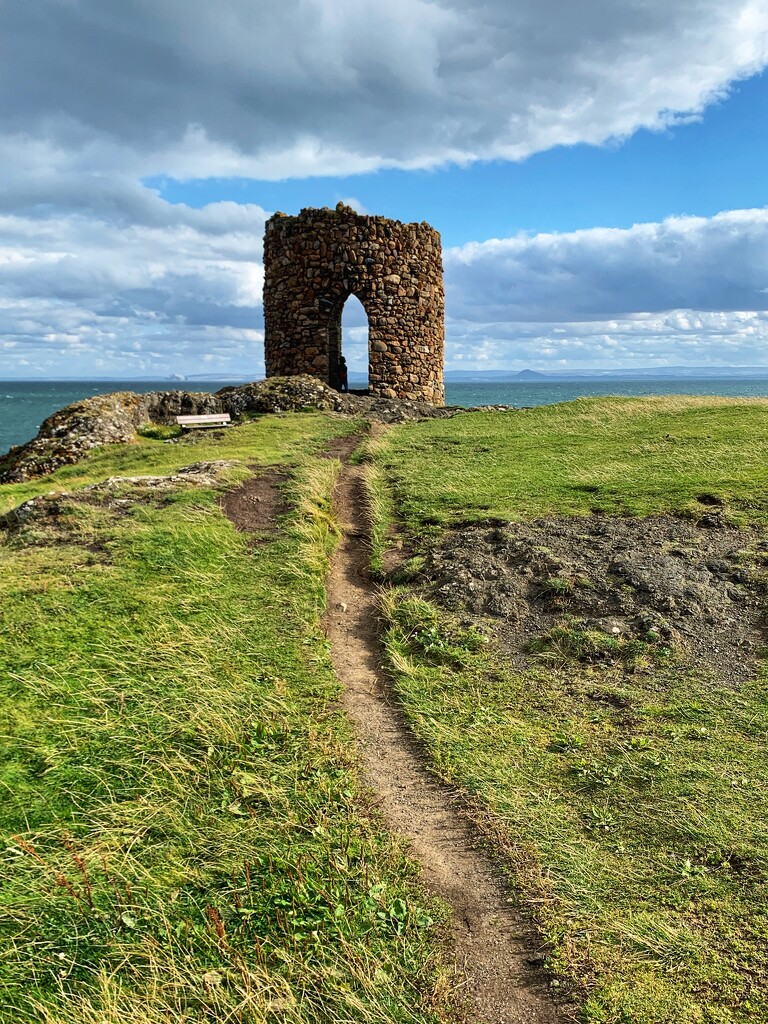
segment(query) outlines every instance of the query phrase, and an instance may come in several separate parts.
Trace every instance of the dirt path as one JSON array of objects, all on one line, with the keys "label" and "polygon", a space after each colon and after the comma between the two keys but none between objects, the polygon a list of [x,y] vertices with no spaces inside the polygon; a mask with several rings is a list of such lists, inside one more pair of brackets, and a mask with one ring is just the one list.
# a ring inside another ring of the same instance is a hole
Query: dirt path
[{"label": "dirt path", "polygon": [[345,688],[344,704],[360,736],[366,774],[389,824],[409,840],[414,857],[421,863],[426,884],[453,907],[457,969],[466,979],[466,994],[474,1007],[468,1020],[491,1024],[553,1024],[564,1019],[550,1000],[545,979],[537,966],[542,954],[529,924],[511,907],[511,894],[489,857],[475,847],[475,836],[450,788],[435,780],[423,767],[421,754],[389,692],[383,671],[375,592],[368,574],[368,550],[363,511],[363,469],[345,465],[335,495],[338,516],[343,526],[343,540],[333,560],[329,582],[327,627],[335,669]]}]

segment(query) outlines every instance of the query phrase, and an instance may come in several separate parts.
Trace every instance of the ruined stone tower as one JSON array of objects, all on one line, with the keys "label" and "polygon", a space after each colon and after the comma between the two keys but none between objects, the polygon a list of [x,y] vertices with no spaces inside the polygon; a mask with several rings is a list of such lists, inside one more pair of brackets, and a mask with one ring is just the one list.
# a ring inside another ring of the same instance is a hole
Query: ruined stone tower
[{"label": "ruined stone tower", "polygon": [[293,218],[278,212],[267,221],[264,248],[265,359],[267,376],[310,374],[338,387],[342,308],[347,298],[354,293],[367,312],[369,327],[369,389],[372,394],[421,400],[443,405],[444,296],[440,234],[424,222],[406,224],[382,217],[362,215],[341,203],[334,209],[305,209]]}]

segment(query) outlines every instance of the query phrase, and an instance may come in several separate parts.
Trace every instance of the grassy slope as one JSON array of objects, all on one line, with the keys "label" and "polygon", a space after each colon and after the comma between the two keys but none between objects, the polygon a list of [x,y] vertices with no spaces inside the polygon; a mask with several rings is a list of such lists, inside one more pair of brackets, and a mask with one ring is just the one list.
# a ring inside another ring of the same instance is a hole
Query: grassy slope
[{"label": "grassy slope", "polygon": [[319,621],[327,554],[336,538],[328,500],[336,463],[299,456],[348,426],[322,416],[267,417],[224,436],[176,445],[152,443],[98,452],[85,464],[58,472],[54,481],[0,488],[6,507],[34,494],[119,474],[164,472],[203,458],[238,458],[252,463],[299,462],[292,487],[299,511],[275,540],[253,550],[222,516],[213,491],[179,491],[169,504],[148,495],[119,520],[103,509],[74,505],[57,525],[70,533],[70,542],[51,548],[38,528],[30,545],[15,541],[0,547],[0,703],[3,858],[0,904],[0,1021],[81,1024],[176,1021],[411,1022],[432,1020],[427,1004],[438,980],[438,938],[407,861],[371,813],[358,776],[348,727],[336,707],[337,690]]},{"label": "grassy slope", "polygon": [[398,487],[401,512],[409,526],[419,531],[432,522],[439,524],[497,516],[512,519],[543,514],[586,514],[595,509],[611,513],[647,514],[654,511],[695,507],[696,495],[706,492],[724,496],[735,513],[743,506],[752,518],[768,517],[768,462],[765,456],[768,431],[768,401],[676,397],[637,399],[582,399],[572,403],[503,414],[468,414],[455,419],[429,421],[395,433],[382,460]]},{"label": "grassy slope", "polygon": [[222,432],[197,431],[183,435],[179,441],[167,444],[139,436],[132,445],[110,445],[94,450],[88,459],[74,465],[64,467],[52,474],[26,483],[0,485],[0,513],[16,506],[29,498],[56,489],[67,490],[103,480],[111,475],[145,475],[170,473],[182,466],[201,460],[230,459],[265,465],[285,461],[294,462],[303,455],[311,453],[333,436],[355,432],[359,425],[354,420],[341,420],[318,414],[283,414],[264,416]]},{"label": "grassy slope", "polygon": [[[568,662],[515,672],[488,646],[437,609],[400,591],[390,597],[388,647],[402,702],[442,774],[478,795],[486,829],[510,856],[523,898],[528,900],[553,948],[552,965],[586,986],[583,1020],[608,1024],[716,1024],[768,1020],[768,836],[764,827],[768,816],[768,674],[764,668],[736,693],[673,660],[639,673]],[[704,492],[724,498],[733,517],[765,523],[768,518],[768,403],[699,399],[605,399],[502,415],[479,414],[403,427],[390,433],[376,451],[377,466],[392,480],[395,503],[416,545],[428,543],[447,524],[491,516],[514,519],[550,513],[704,511],[695,498]]]}]

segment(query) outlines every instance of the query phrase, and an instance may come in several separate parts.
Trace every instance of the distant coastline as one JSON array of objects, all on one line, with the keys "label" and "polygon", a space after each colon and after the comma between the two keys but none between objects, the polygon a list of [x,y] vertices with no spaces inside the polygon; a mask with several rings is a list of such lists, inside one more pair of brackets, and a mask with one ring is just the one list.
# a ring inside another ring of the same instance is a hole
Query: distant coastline
[{"label": "distant coastline", "polygon": [[[687,380],[768,379],[768,365],[761,366],[677,366],[612,369],[599,368],[561,371],[513,370],[449,370],[445,372],[446,383],[499,383],[595,380],[663,380],[674,379]],[[123,377],[103,376],[15,377],[0,381],[0,386],[4,383],[150,383],[164,386],[197,383],[214,383],[222,385],[234,382],[240,383],[260,379],[264,373],[244,374],[203,374],[174,374]],[[366,374],[351,369],[349,376],[350,381],[358,383],[367,381]]]},{"label": "distant coastline", "polygon": [[[581,397],[615,395],[638,396],[684,394],[736,397],[768,397],[768,368],[722,368],[731,372],[725,376],[676,376],[673,371],[680,368],[670,368],[666,376],[643,376],[641,371],[623,377],[605,373],[585,374],[581,376],[562,377],[525,371],[508,375],[495,372],[455,371],[446,375],[446,399],[448,404],[471,407],[482,405],[511,405],[521,407],[556,404]],[[18,380],[0,381],[0,454],[34,437],[43,419],[64,406],[80,399],[119,390],[130,390],[141,392],[182,389],[204,391],[215,391],[227,385],[255,378],[230,376],[224,377],[198,377],[185,380],[162,378],[124,379]],[[365,378],[351,374],[350,383],[364,386]]]}]

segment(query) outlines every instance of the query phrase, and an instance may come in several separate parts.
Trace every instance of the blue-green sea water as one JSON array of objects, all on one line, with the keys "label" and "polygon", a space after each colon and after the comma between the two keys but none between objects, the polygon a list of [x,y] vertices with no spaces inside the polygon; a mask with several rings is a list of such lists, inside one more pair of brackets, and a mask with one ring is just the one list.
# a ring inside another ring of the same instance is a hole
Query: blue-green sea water
[{"label": "blue-green sea water", "polygon": [[36,435],[42,422],[54,412],[73,402],[96,395],[120,391],[132,391],[140,393],[181,389],[200,391],[215,391],[225,386],[224,382],[209,381],[189,383],[179,383],[167,380],[129,381],[0,381],[0,454],[6,452],[11,446],[23,443]]},{"label": "blue-green sea water", "polygon": [[[768,396],[768,377],[761,379],[756,378],[734,379],[614,379],[603,381],[586,380],[561,382],[525,381],[502,383],[447,383],[446,400],[449,405],[473,406],[498,404],[520,406],[537,406],[569,401],[582,396],[621,395],[634,396],[682,394],[740,397]],[[216,391],[228,382],[220,381],[178,383],[158,380],[137,382],[119,381],[22,381],[0,382],[0,453],[35,436],[43,420],[52,413],[70,403],[86,397],[121,390],[141,392],[168,390],[179,388],[202,391]]]}]

